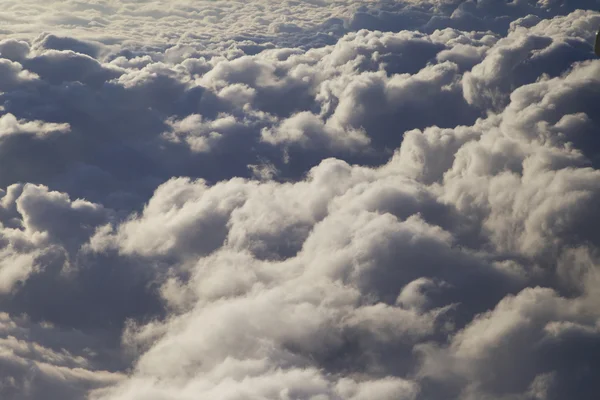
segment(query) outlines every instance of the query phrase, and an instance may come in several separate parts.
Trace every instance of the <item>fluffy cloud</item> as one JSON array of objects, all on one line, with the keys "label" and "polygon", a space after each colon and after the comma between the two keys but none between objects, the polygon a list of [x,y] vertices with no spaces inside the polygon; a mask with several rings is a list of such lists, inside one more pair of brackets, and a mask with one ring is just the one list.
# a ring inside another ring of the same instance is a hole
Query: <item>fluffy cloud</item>
[{"label": "fluffy cloud", "polygon": [[0,291],[0,397],[10,399],[258,399],[551,400],[595,398],[600,319],[598,301],[600,171],[599,117],[600,67],[591,50],[600,18],[592,1],[283,1],[95,1],[27,1],[3,3],[0,55]]},{"label": "fluffy cloud", "polygon": [[18,120],[13,114],[5,114],[0,117],[0,137],[18,134],[30,134],[37,135],[41,137],[54,133],[61,133],[68,132],[70,128],[68,124],[47,123],[42,121],[28,121]]},{"label": "fluffy cloud", "polygon": [[2,376],[0,383],[0,392],[3,397],[14,399],[45,398],[51,399],[74,398],[83,396],[91,389],[117,383],[125,377],[121,374],[97,368],[96,362],[104,356],[93,352],[89,346],[95,346],[97,340],[81,333],[62,330],[48,323],[36,324],[25,318],[12,318],[3,312],[0,316],[0,330],[2,337],[0,341],[0,369]]},{"label": "fluffy cloud", "polygon": [[595,349],[599,340],[597,322],[598,317],[595,307],[583,300],[570,300],[558,296],[550,288],[527,288],[516,296],[507,296],[492,310],[479,316],[463,330],[457,333],[447,347],[437,348],[428,344],[416,348],[425,358],[420,374],[451,382],[460,382],[464,385],[460,396],[466,399],[487,397],[493,394],[499,397],[522,393],[521,398],[548,399],[561,399],[576,393],[581,398],[592,399],[598,389],[598,384],[592,377],[597,366]]},{"label": "fluffy cloud", "polygon": [[0,59],[0,72],[2,72],[2,77],[0,81],[0,90],[9,90],[19,86],[21,84],[30,81],[36,80],[39,77],[33,73],[23,69],[23,66],[17,62],[14,62],[8,59]]},{"label": "fluffy cloud", "polygon": [[[595,29],[600,22],[598,14],[592,11],[579,10],[569,15],[541,21],[533,26],[527,17],[513,22],[507,36],[499,41],[487,55],[484,61],[465,74],[464,85],[465,97],[469,103],[489,108],[501,109],[505,106],[509,96],[514,89],[525,84],[535,82],[540,76],[541,69],[546,76],[559,75],[574,62],[589,59],[589,45],[592,41]],[[540,69],[540,64],[547,66]]]}]

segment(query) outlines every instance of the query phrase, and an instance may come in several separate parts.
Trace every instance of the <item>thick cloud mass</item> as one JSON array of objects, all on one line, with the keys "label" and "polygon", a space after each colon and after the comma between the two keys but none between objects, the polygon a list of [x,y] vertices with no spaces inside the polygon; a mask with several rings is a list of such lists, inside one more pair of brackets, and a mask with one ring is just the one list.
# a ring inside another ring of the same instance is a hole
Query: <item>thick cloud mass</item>
[{"label": "thick cloud mass", "polygon": [[544,1],[372,0],[274,1],[107,0],[87,1],[3,1],[0,35],[0,398],[10,400],[188,400],[192,399],[419,400],[596,400],[600,388],[600,62],[591,49],[600,21],[598,0]]}]

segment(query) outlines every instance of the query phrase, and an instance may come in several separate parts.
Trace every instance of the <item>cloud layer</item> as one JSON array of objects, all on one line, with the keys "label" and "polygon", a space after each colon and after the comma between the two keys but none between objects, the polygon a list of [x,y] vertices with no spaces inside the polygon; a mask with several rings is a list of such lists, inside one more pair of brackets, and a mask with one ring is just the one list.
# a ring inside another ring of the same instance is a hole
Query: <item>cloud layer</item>
[{"label": "cloud layer", "polygon": [[426,400],[533,400],[596,399],[600,356],[600,236],[597,232],[600,194],[600,64],[591,49],[600,21],[597,1],[309,1],[96,1],[24,1],[3,4],[0,58],[0,393],[6,399],[176,400],[197,399]]}]

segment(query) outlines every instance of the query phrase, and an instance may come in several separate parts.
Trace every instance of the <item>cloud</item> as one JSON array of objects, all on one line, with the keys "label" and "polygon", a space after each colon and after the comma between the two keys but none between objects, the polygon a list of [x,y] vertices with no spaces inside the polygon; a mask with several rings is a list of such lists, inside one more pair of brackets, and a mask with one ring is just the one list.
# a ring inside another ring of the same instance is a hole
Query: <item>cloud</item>
[{"label": "cloud", "polygon": [[87,55],[93,58],[100,58],[102,48],[104,47],[102,43],[78,40],[71,37],[60,37],[49,33],[45,33],[37,37],[33,43],[33,51],[42,53],[45,50],[73,51],[75,53]]},{"label": "cloud", "polygon": [[14,399],[39,398],[43,397],[49,399],[72,398],[85,395],[88,390],[110,384],[115,384],[124,378],[123,374],[95,368],[96,360],[102,357],[84,346],[94,345],[94,339],[78,332],[63,331],[49,323],[36,324],[25,318],[12,318],[3,312],[0,316],[0,331],[2,335],[0,342],[1,355],[0,360],[0,368],[2,375],[0,382],[0,392],[3,397]]},{"label": "cloud", "polygon": [[71,203],[69,198],[64,194],[56,192],[49,192],[47,188],[29,184],[25,185],[16,184],[9,187],[2,198],[2,236],[4,247],[4,253],[2,273],[4,277],[3,284],[3,292],[10,292],[16,284],[23,281],[31,273],[40,269],[39,259],[46,255],[60,253],[75,245],[75,251],[78,243],[85,242],[85,237],[79,237],[84,231],[77,232],[85,223],[103,219],[101,208],[81,200]]},{"label": "cloud", "polygon": [[[249,176],[247,166],[266,161],[276,167],[284,176],[296,179],[326,156],[355,157],[356,161],[383,163],[388,155],[377,153],[399,146],[403,130],[424,127],[431,122],[444,126],[470,122],[480,113],[462,99],[460,67],[450,61],[427,66],[428,57],[407,64],[401,53],[427,47],[431,57],[444,39],[405,32],[384,34],[364,31],[357,35],[348,35],[335,46],[306,51],[274,49],[252,56],[243,56],[230,60],[217,57],[210,59],[189,59],[179,64],[145,61],[140,64],[102,63],[88,56],[68,50],[43,50],[21,62],[40,76],[42,81],[4,94],[6,110],[17,118],[68,123],[73,134],[44,144],[36,143],[37,152],[27,160],[28,167],[16,178],[7,171],[0,179],[6,185],[21,181],[36,181],[110,206],[132,208],[148,197],[154,187],[172,176],[204,177],[214,181],[237,175]],[[431,121],[421,116],[442,104],[455,103],[455,112],[440,114]],[[21,147],[27,147],[32,155],[30,141],[11,141],[11,153],[22,152]],[[388,123],[396,125],[397,135],[386,135]],[[223,163],[223,155],[237,154],[235,162]],[[419,91],[430,91],[427,101],[413,95]],[[13,166],[25,159],[12,160],[8,154],[5,162]],[[460,40],[454,31],[456,42],[465,41],[477,44],[478,38]],[[47,154],[62,154],[61,158],[47,161]],[[372,58],[371,66],[362,61],[367,54]],[[125,165],[132,171],[128,174],[119,173]]]},{"label": "cloud", "polygon": [[557,399],[576,393],[582,398],[593,398],[598,384],[591,378],[596,367],[595,353],[582,350],[594,348],[599,339],[596,323],[597,314],[578,300],[570,300],[558,296],[552,290],[538,287],[526,289],[514,297],[510,296],[502,300],[492,311],[481,315],[455,336],[447,348],[439,349],[425,345],[417,349],[425,357],[421,373],[425,375],[462,383],[461,397],[466,399],[486,397],[492,393],[500,397],[520,392],[530,398]]},{"label": "cloud", "polygon": [[23,69],[22,65],[17,62],[14,62],[7,59],[0,59],[0,70],[2,73],[2,78],[0,81],[0,90],[9,90],[14,88],[23,83],[36,80],[38,76],[30,72]]},{"label": "cloud", "polygon": [[[40,185],[27,184],[10,186],[3,194],[0,212],[0,239],[2,243],[2,260],[0,271],[2,279],[0,304],[5,311],[15,315],[26,314],[37,320],[48,321],[73,329],[83,329],[94,330],[104,340],[116,340],[127,316],[137,315],[143,308],[154,313],[160,308],[150,287],[151,277],[136,264],[110,262],[111,256],[88,257],[83,248],[97,228],[104,225],[115,217],[114,211],[81,199],[70,199],[68,195],[54,191]],[[115,280],[109,292],[105,291],[105,282]],[[119,317],[113,313],[119,303]]]},{"label": "cloud", "polygon": [[589,45],[593,40],[593,27],[597,26],[599,21],[597,12],[579,10],[566,16],[540,22],[532,27],[528,26],[526,19],[521,19],[513,22],[506,38],[501,39],[487,55],[485,60],[465,74],[464,85],[465,97],[470,104],[475,103],[482,107],[500,109],[506,105],[509,96],[514,89],[525,84],[534,82],[539,78],[540,64],[544,64],[543,73],[549,76],[559,75],[574,62],[589,59]]},{"label": "cloud", "polygon": [[28,42],[11,39],[5,39],[0,42],[0,55],[3,57],[1,58],[13,61],[17,61],[25,59],[28,54],[30,50],[30,46]]},{"label": "cloud", "polygon": [[[191,274],[190,280],[174,277],[163,286],[162,293],[172,308],[182,313],[174,319],[134,329],[126,339],[136,348],[152,347],[137,361],[138,372],[130,383],[98,396],[149,396],[153,393],[175,393],[172,382],[185,374],[189,386],[177,390],[177,396],[185,396],[186,390],[217,390],[203,380],[222,369],[252,360],[270,365],[285,374],[314,365],[333,371],[370,375],[381,371],[406,371],[410,369],[410,347],[420,340],[445,334],[447,316],[462,299],[472,305],[472,296],[493,305],[505,292],[521,286],[523,277],[483,258],[452,249],[452,234],[434,225],[430,225],[418,215],[443,220],[444,207],[432,200],[420,202],[413,199],[426,188],[394,189],[399,182],[411,183],[390,166],[377,170],[352,166],[330,159],[311,171],[309,180],[292,185],[234,180],[207,188],[203,182],[173,180],[160,189],[137,220],[129,220],[115,235],[100,230],[91,242],[98,252],[102,244],[111,243],[126,253],[136,252],[146,257],[188,255],[192,252],[209,255],[180,272],[183,276]],[[431,302],[410,300],[423,275],[440,280],[440,296],[433,295]],[[259,381],[277,381],[278,371],[258,370],[259,382],[243,381],[252,388],[236,388],[264,396]],[[210,243],[207,235],[218,242],[209,249],[191,245],[195,243]],[[412,396],[416,389],[401,395],[394,389],[383,397]],[[407,357],[403,362],[387,354],[390,348]],[[290,199],[304,196],[304,203],[289,208]],[[476,293],[475,286],[487,288],[489,299]],[[336,394],[325,386],[318,393],[335,398]],[[395,207],[402,217],[386,212],[386,207]],[[379,386],[378,379],[370,378],[363,384]],[[162,233],[158,234],[150,226],[162,226]],[[158,386],[150,383],[157,378],[165,383]],[[280,209],[280,215],[271,215],[270,211]],[[203,331],[198,324],[212,327]],[[190,233],[188,225],[199,230]],[[171,208],[179,203],[183,208]]]},{"label": "cloud", "polygon": [[4,137],[19,134],[32,134],[41,137],[55,133],[64,133],[70,130],[69,124],[47,123],[43,121],[30,121],[18,120],[13,114],[5,114],[0,117],[0,137]]},{"label": "cloud", "polygon": [[4,4],[0,64],[0,396],[9,399],[184,399],[198,397],[225,399],[426,399],[553,400],[595,397],[599,331],[597,276],[600,259],[597,206],[600,193],[598,114],[600,65],[591,48],[600,18],[591,1],[543,2],[441,1],[174,1],[66,2],[28,0]]}]

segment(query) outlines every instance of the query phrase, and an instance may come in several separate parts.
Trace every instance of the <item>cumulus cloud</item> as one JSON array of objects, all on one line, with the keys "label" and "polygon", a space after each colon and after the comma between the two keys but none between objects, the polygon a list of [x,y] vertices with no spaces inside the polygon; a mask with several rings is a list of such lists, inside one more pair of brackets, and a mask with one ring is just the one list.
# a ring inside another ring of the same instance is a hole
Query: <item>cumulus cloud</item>
[{"label": "cumulus cloud", "polygon": [[282,1],[51,1],[25,0],[3,4],[0,49],[0,397],[10,399],[273,399],[534,400],[592,399],[596,398],[600,315],[598,309],[600,162],[600,63],[591,50],[600,20],[595,1]]},{"label": "cumulus cloud", "polygon": [[[470,104],[475,103],[483,107],[499,109],[504,107],[512,91],[525,84],[534,82],[540,78],[540,70],[547,76],[559,75],[575,61],[582,61],[589,58],[589,45],[592,41],[595,28],[600,22],[597,12],[579,10],[569,15],[541,21],[531,27],[526,17],[513,22],[507,36],[499,41],[487,55],[484,61],[465,74],[464,85],[465,97]],[[547,67],[540,68],[541,63]]]},{"label": "cumulus cloud", "polygon": [[2,77],[0,81],[0,90],[9,90],[18,87],[18,85],[26,82],[35,80],[39,77],[33,73],[23,69],[23,66],[17,62],[12,61],[8,59],[0,59],[0,70]]},{"label": "cumulus cloud", "polygon": [[1,116],[0,117],[0,137],[4,137],[17,134],[32,134],[41,137],[54,133],[61,133],[68,132],[70,128],[69,124],[47,123],[43,121],[28,121],[18,120],[13,114],[6,114]]},{"label": "cumulus cloud", "polygon": [[91,389],[117,383],[125,377],[121,374],[97,368],[95,359],[102,358],[87,346],[94,345],[95,339],[78,332],[70,332],[56,327],[48,323],[34,323],[26,318],[12,318],[3,312],[0,316],[0,330],[2,337],[0,341],[0,369],[2,376],[0,383],[0,393],[4,398],[18,399],[41,398],[56,399],[81,397]]}]

